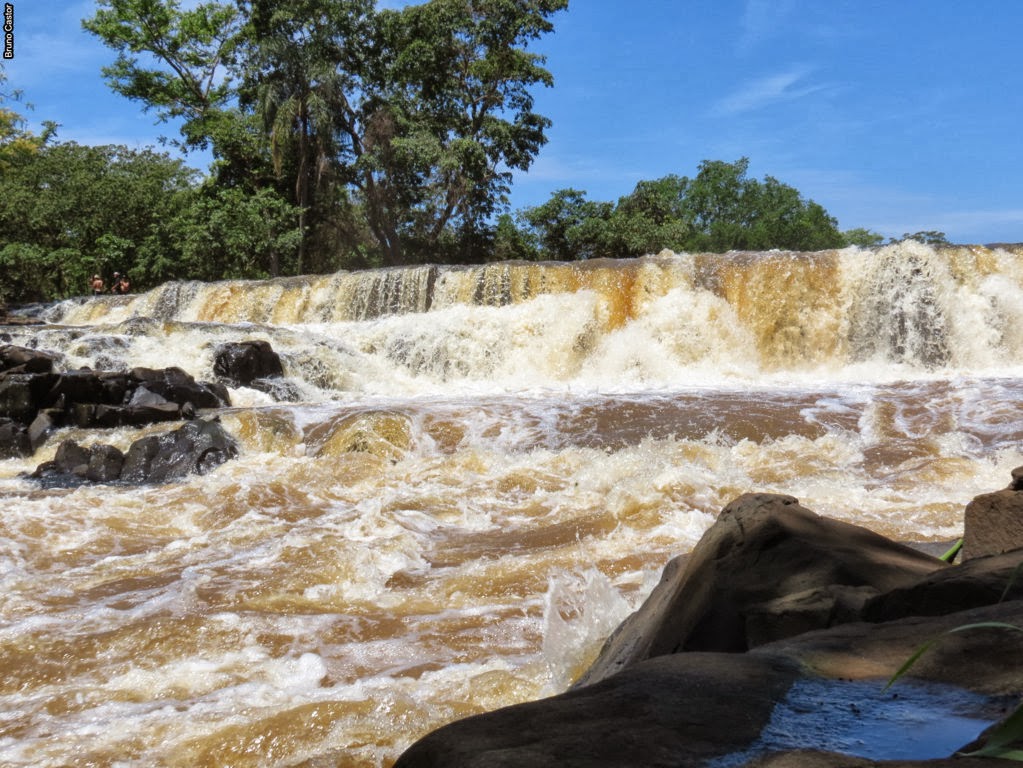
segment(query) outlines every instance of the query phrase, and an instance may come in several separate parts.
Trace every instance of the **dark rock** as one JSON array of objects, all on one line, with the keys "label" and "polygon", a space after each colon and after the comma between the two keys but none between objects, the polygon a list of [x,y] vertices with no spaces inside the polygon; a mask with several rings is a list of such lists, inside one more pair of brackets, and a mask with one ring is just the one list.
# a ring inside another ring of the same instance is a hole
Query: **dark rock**
[{"label": "dark rock", "polygon": [[111,371],[104,371],[99,373],[102,391],[102,403],[115,405],[124,403],[126,398],[130,398],[136,383],[130,379],[127,373]]},{"label": "dark rock", "polygon": [[95,417],[97,405],[90,403],[75,403],[70,406],[69,413],[70,421],[76,426],[83,428],[91,427],[95,425]]},{"label": "dark rock", "polygon": [[120,476],[125,457],[123,453],[114,446],[101,444],[96,446],[90,451],[86,474],[86,478],[92,482],[112,482],[118,480]]},{"label": "dark rock", "polygon": [[827,627],[857,618],[858,610],[869,596],[914,582],[917,578],[948,566],[944,562],[905,545],[895,543],[864,528],[825,518],[799,505],[794,497],[769,494],[746,494],[729,503],[691,553],[684,569],[681,562],[668,563],[660,583],[643,605],[611,635],[597,660],[576,684],[590,684],[643,659],[683,651],[715,651],[738,652],[793,634]]},{"label": "dark rock", "polygon": [[90,370],[82,369],[60,374],[44,398],[43,407],[58,407],[62,403],[103,403],[105,391],[102,379],[98,373]]},{"label": "dark rock", "polygon": [[861,613],[863,620],[871,622],[890,621],[910,616],[936,616],[998,603],[1004,600],[1023,600],[1023,580],[1018,571],[1023,558],[1023,551],[1017,550],[992,556],[975,558],[953,568],[937,570],[908,585],[892,589],[868,600]]},{"label": "dark rock", "polygon": [[238,454],[237,444],[216,420],[197,420],[188,423],[173,432],[145,437],[132,443],[126,455],[121,475],[122,480],[135,483],[157,483],[180,478],[192,473],[204,474]]},{"label": "dark rock", "polygon": [[0,349],[0,371],[10,373],[48,373],[53,371],[55,363],[60,360],[60,356],[55,353],[26,348],[14,345],[2,345]]},{"label": "dark rock", "polygon": [[1023,492],[1012,490],[1003,490],[977,496],[966,507],[964,517],[964,532],[961,558],[964,563],[972,558],[1001,553],[1023,547]]},{"label": "dark rock", "polygon": [[41,409],[28,427],[28,434],[32,451],[33,452],[43,445],[51,434],[64,424],[65,412],[59,409]]},{"label": "dark rock", "polygon": [[130,377],[149,391],[179,405],[190,402],[197,408],[217,408],[231,405],[226,387],[216,382],[198,382],[191,376],[177,366],[163,369],[134,368],[130,372]]},{"label": "dark rock", "polygon": [[164,405],[170,402],[167,398],[151,390],[144,384],[137,387],[131,395],[127,404],[130,406],[147,406]]},{"label": "dark rock", "polygon": [[5,417],[0,417],[0,459],[19,458],[30,456],[33,452],[28,430],[21,422]]},{"label": "dark rock", "polygon": [[644,661],[610,679],[548,699],[506,707],[487,714],[460,720],[433,732],[410,747],[394,764],[394,768],[549,768],[666,766],[701,766],[712,759],[740,750],[753,741],[768,721],[774,705],[798,675],[798,668],[786,659],[693,652]]},{"label": "dark rock", "polygon": [[270,395],[277,401],[282,402],[299,402],[302,398],[302,394],[296,385],[292,382],[283,378],[262,378],[254,380],[248,384],[249,387]]},{"label": "dark rock", "polygon": [[27,425],[33,420],[38,410],[47,405],[47,397],[58,378],[58,374],[46,373],[19,373],[17,374],[7,374],[0,378],[0,415],[17,420]]},{"label": "dark rock", "polygon": [[[1023,601],[1014,601],[948,616],[906,619],[881,625],[852,623],[767,644],[743,654],[694,652],[674,654],[640,662],[600,682],[537,701],[512,706],[453,722],[421,738],[399,757],[393,768],[508,768],[512,766],[575,768],[693,767],[710,765],[745,766],[763,758],[757,739],[779,703],[794,691],[796,681],[830,700],[848,701],[850,721],[865,720],[860,743],[851,738],[831,747],[855,752],[873,737],[877,724],[864,715],[911,690],[931,691],[932,704],[954,693],[975,701],[978,734],[998,709],[1015,705],[1023,682],[1023,666],[1017,633],[996,631],[948,632],[966,623],[1023,621]],[[803,728],[787,734],[791,741],[812,749],[812,738],[835,733],[835,723],[820,722],[822,708],[816,699],[803,708]],[[845,755],[838,762],[820,762],[824,766],[966,766],[950,756],[973,737],[948,745],[947,758],[900,762],[881,762]],[[938,637],[943,637],[886,696],[881,695],[882,686],[921,645]],[[802,766],[798,761],[778,765]]]},{"label": "dark rock", "polygon": [[215,349],[213,370],[216,375],[234,385],[248,386],[255,380],[283,376],[283,367],[279,357],[268,342],[261,340],[248,340],[240,342],[231,342],[220,345]]},{"label": "dark rock", "polygon": [[89,461],[89,450],[83,447],[73,440],[67,439],[60,443],[56,452],[54,460],[60,468],[66,471],[72,472],[77,468],[81,466],[87,466]]},{"label": "dark rock", "polygon": [[132,406],[119,406],[97,405],[92,411],[91,421],[83,426],[110,428],[122,426],[138,426],[169,421],[175,421],[181,419],[181,407],[165,400],[161,404]]}]

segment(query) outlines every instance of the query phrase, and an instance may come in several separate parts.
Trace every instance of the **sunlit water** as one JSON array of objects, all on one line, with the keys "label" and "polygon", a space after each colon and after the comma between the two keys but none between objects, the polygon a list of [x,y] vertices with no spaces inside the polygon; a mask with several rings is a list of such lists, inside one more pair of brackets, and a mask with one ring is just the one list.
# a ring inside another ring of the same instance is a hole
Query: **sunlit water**
[{"label": "sunlit water", "polygon": [[788,492],[816,511],[904,540],[945,540],[960,535],[964,505],[976,494],[1004,487],[1023,458],[1023,251],[905,245],[872,251],[660,256],[626,262],[406,269],[275,281],[171,284],[143,295],[70,302],[53,309],[48,326],[6,328],[12,342],[61,351],[66,369],[178,365],[202,380],[212,378],[213,349],[226,339],[267,339],[281,355],[295,402],[279,402],[258,390],[236,388],[222,422],[241,444],[241,456],[207,475],[157,487],[100,486],[42,490],[18,475],[51,457],[63,437],[128,446],[140,430],[60,431],[31,458],[0,463],[0,765],[20,766],[389,766],[414,739],[454,718],[562,691],[595,655],[604,638],[649,592],[669,557],[690,550],[723,506],[743,491]]}]

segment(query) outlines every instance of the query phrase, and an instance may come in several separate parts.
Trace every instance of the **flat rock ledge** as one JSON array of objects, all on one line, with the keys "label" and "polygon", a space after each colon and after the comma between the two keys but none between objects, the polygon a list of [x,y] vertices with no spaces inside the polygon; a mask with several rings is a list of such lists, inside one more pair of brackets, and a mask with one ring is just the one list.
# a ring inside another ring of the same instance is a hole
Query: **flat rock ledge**
[{"label": "flat rock ledge", "polygon": [[[856,526],[820,516],[784,494],[747,494],[730,503],[687,558],[674,559],[645,603],[612,634],[595,662],[566,693],[455,721],[421,738],[401,755],[394,768],[537,768],[684,767],[856,768],[871,766],[992,767],[992,759],[963,755],[982,747],[999,722],[1017,707],[1023,687],[1023,633],[990,626],[962,630],[967,624],[1002,623],[1023,627],[1023,576],[1017,579],[1023,544],[1008,534],[997,541],[963,535],[972,545],[969,559],[955,565]],[[990,507],[1000,528],[1007,517],[1023,521],[1023,493],[1012,486],[992,504],[975,504],[966,525],[984,526],[982,509]],[[886,689],[887,680],[925,643],[933,643],[899,681]]]}]

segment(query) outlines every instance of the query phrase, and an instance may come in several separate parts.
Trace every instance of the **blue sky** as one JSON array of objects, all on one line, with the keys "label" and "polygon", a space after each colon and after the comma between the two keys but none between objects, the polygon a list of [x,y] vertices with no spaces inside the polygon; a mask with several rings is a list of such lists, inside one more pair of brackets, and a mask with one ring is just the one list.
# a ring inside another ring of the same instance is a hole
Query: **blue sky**
[{"label": "blue sky", "polygon": [[[825,206],[842,228],[865,227],[890,237],[921,230],[941,230],[958,243],[1023,242],[1022,151],[1023,71],[1018,42],[1023,29],[1023,2],[1010,0],[634,0],[575,0],[555,18],[556,31],[533,45],[546,59],[556,85],[536,91],[537,110],[554,120],[547,142],[528,174],[517,175],[512,195],[512,209],[539,204],[561,187],[581,188],[592,200],[615,200],[631,191],[636,182],[673,173],[692,176],[703,159],[731,161],[747,156],[752,177],[771,175]],[[87,143],[155,144],[159,135],[176,135],[176,125],[154,125],[154,116],[108,90],[99,71],[114,55],[80,28],[80,19],[93,13],[94,2],[15,0],[15,58],[5,63],[10,80],[35,106],[31,120],[53,119],[61,124],[59,138]],[[193,164],[204,167],[207,158],[196,157]]]}]

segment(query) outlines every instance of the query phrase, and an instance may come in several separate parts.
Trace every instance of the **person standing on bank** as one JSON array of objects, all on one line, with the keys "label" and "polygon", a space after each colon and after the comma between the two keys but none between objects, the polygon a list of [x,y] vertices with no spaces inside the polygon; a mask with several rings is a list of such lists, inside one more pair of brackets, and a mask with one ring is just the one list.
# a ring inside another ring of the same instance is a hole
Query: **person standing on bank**
[{"label": "person standing on bank", "polygon": [[95,274],[90,281],[90,287],[93,295],[98,295],[103,293],[105,289],[105,282],[99,274]]},{"label": "person standing on bank", "polygon": [[111,287],[111,292],[115,294],[127,294],[130,290],[130,282],[126,274],[122,276],[120,272],[115,272],[113,276],[113,283]]}]

